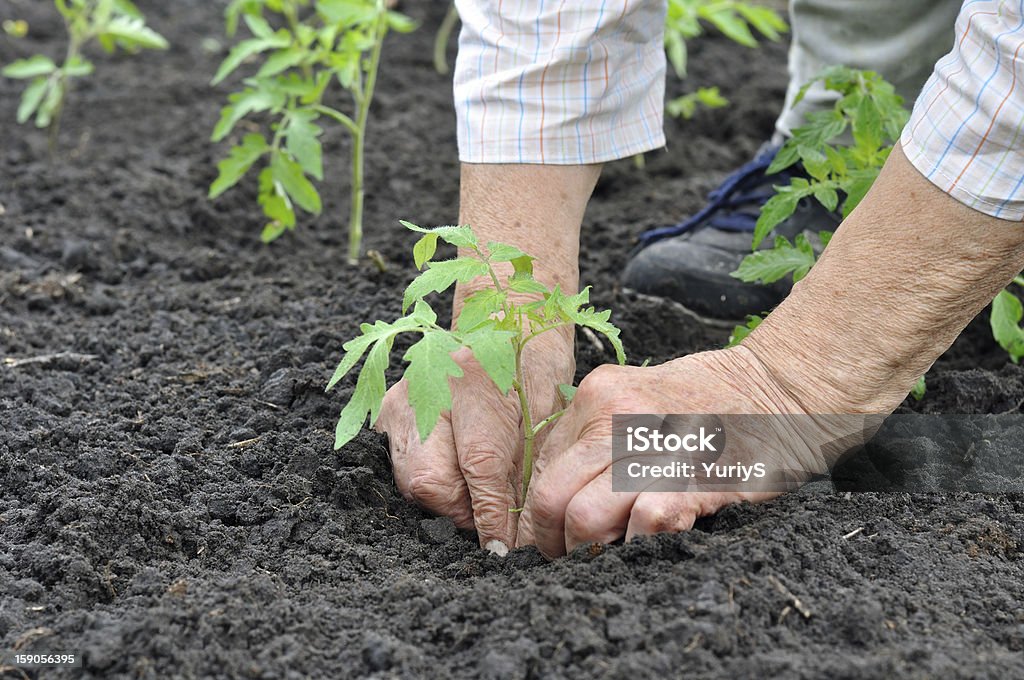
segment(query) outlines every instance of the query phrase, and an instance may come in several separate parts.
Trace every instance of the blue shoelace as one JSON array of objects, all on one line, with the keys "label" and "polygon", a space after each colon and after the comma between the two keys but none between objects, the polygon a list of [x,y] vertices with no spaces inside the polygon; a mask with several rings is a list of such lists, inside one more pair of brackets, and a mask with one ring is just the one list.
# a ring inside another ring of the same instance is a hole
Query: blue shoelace
[{"label": "blue shoelace", "polygon": [[[772,162],[780,146],[766,145],[755,158],[732,173],[708,195],[708,203],[698,212],[684,221],[672,226],[658,228],[644,232],[639,236],[635,252],[663,239],[679,235],[701,226],[708,226],[725,231],[738,232],[753,232],[761,207],[775,193],[773,185],[788,184],[793,173],[791,168],[776,174],[769,175],[765,172]],[[758,210],[746,211],[739,210],[746,207],[756,207]]]}]

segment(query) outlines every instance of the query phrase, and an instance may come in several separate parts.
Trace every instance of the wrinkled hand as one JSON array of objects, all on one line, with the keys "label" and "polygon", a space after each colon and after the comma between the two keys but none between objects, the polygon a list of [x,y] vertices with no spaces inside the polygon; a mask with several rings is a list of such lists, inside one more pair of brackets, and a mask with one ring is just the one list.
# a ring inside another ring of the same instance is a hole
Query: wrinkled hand
[{"label": "wrinkled hand", "polygon": [[[388,434],[394,475],[399,490],[408,499],[435,514],[451,517],[459,528],[476,528],[482,546],[501,552],[514,545],[518,514],[509,511],[521,506],[523,435],[519,403],[514,393],[503,396],[467,349],[453,355],[464,371],[464,377],[452,381],[453,407],[451,412],[443,414],[434,430],[424,443],[420,441],[413,412],[408,402],[407,385],[404,380],[389,389],[375,428]],[[565,406],[557,385],[572,382],[575,369],[572,334],[553,330],[535,338],[524,350],[524,371],[532,416],[535,423]]]},{"label": "wrinkled hand", "polygon": [[[771,374],[747,348],[740,347],[698,354],[649,368],[601,366],[583,380],[569,409],[554,426],[540,452],[520,522],[517,545],[535,544],[548,557],[559,556],[586,542],[606,542],[660,532],[689,530],[698,517],[709,515],[728,504],[744,501],[760,502],[781,493],[777,490],[654,491],[638,492],[612,491],[612,415],[631,413],[666,414],[804,414],[804,407],[776,383]],[[770,461],[773,467],[824,472],[831,466],[829,443],[852,433],[840,431],[852,418],[843,415],[838,423],[828,418],[799,416],[803,432],[781,431],[778,419],[765,418],[742,434],[748,453]],[[742,438],[730,431],[729,447]]]}]

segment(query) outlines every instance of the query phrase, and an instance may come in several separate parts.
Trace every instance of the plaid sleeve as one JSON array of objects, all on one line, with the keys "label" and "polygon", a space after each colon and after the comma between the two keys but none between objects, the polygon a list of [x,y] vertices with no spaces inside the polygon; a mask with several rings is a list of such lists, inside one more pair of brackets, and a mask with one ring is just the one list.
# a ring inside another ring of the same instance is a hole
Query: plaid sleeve
[{"label": "plaid sleeve", "polygon": [[1009,220],[1024,220],[1024,137],[1021,133],[1024,122],[1024,0],[967,0],[963,5],[956,23],[956,41],[951,52],[937,62],[933,74],[918,97],[910,120],[900,137],[904,152],[913,165],[935,185],[964,204],[992,216]]},{"label": "plaid sleeve", "polygon": [[471,163],[588,164],[623,158],[666,145],[662,128],[665,66],[663,39],[666,0],[456,0],[462,23],[454,81],[460,160]]}]

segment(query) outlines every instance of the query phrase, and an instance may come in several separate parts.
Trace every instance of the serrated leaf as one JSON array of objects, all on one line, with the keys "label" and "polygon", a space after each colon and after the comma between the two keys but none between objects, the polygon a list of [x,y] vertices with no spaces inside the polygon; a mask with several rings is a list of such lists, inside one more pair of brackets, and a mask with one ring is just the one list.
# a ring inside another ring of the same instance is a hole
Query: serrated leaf
[{"label": "serrated leaf", "polygon": [[833,187],[824,185],[816,185],[814,189],[814,196],[825,208],[831,212],[836,210],[838,206],[838,195],[836,191]]},{"label": "serrated leaf", "polygon": [[114,18],[108,22],[98,37],[102,39],[113,40],[125,48],[165,49],[169,47],[167,40],[162,36],[145,25],[144,21],[138,17],[124,15]]},{"label": "serrated leaf", "polygon": [[[296,221],[293,207],[284,192],[275,181],[270,167],[268,166],[261,171],[259,177],[259,190],[258,201],[266,216],[271,220],[272,224],[276,222],[282,229],[278,232],[276,227],[271,231],[276,231],[278,236],[283,232],[283,228],[293,228]],[[268,233],[265,229],[264,234]]]},{"label": "serrated leaf", "polygon": [[317,116],[315,112],[304,110],[296,110],[291,113],[287,129],[285,133],[285,147],[298,163],[303,171],[319,181],[323,179],[322,146],[318,138],[323,130],[314,122]]},{"label": "serrated leaf", "polygon": [[815,263],[815,256],[812,247],[803,234],[798,234],[795,246],[782,236],[778,236],[772,249],[760,250],[746,256],[736,271],[729,275],[746,282],[774,283],[792,272],[795,282],[803,277]]},{"label": "serrated leaf", "polygon": [[996,296],[991,305],[990,324],[993,337],[997,342],[1008,354],[1013,363],[1018,363],[1024,355],[1024,332],[1019,325],[1024,314],[1024,308],[1017,296],[1007,290],[1003,290]]},{"label": "serrated leaf", "polygon": [[414,262],[417,270],[422,270],[425,264],[432,258],[436,251],[438,239],[437,234],[431,233],[426,233],[416,243],[413,248]]},{"label": "serrated leaf", "polygon": [[403,312],[416,301],[433,292],[441,292],[452,286],[455,282],[465,283],[479,277],[487,275],[489,271],[486,263],[474,258],[464,257],[451,260],[426,263],[428,268],[416,277],[408,286],[403,297]]},{"label": "serrated leaf", "polygon": [[241,92],[232,94],[228,98],[230,103],[222,109],[220,118],[212,133],[211,140],[215,142],[220,141],[230,133],[238,122],[251,113],[274,109],[284,106],[286,98],[283,93],[261,88],[247,88]]},{"label": "serrated leaf", "polygon": [[457,320],[456,326],[458,330],[464,332],[472,330],[502,310],[506,300],[506,294],[493,288],[486,288],[472,294],[465,299]]},{"label": "serrated leaf", "polygon": [[563,398],[567,403],[571,403],[575,396],[578,388],[572,385],[566,384],[559,384],[558,387],[559,392]]},{"label": "serrated leaf", "polygon": [[492,241],[487,243],[488,260],[492,262],[510,262],[524,258],[532,259],[516,246],[503,243]]},{"label": "serrated leaf", "polygon": [[515,376],[515,347],[512,340],[517,334],[509,330],[499,330],[487,327],[483,327],[467,333],[460,333],[462,343],[469,346],[477,361],[503,394],[507,394],[512,387]]},{"label": "serrated leaf", "polygon": [[514,292],[536,295],[541,295],[549,292],[548,287],[535,279],[531,275],[523,274],[515,274],[508,279],[508,289]]},{"label": "serrated leaf", "polygon": [[290,43],[290,38],[284,33],[267,38],[255,38],[242,41],[235,45],[221,64],[210,85],[217,85],[235,70],[247,59],[252,56],[268,50],[287,47]]},{"label": "serrated leaf", "polygon": [[274,31],[266,19],[257,14],[247,13],[242,17],[250,31],[255,37],[271,41],[274,37]]},{"label": "serrated leaf", "polygon": [[230,149],[228,157],[219,162],[217,166],[219,173],[217,178],[210,186],[208,198],[214,199],[236,184],[249,170],[256,161],[269,150],[269,145],[263,135],[254,133],[245,136],[241,144]]},{"label": "serrated leaf", "polygon": [[763,206],[755,227],[752,244],[752,248],[757,248],[776,226],[781,223],[793,214],[800,199],[797,193],[791,190],[780,190],[780,192],[771,197]]},{"label": "serrated leaf", "polygon": [[257,72],[255,77],[260,78],[271,77],[299,64],[308,54],[306,50],[298,47],[289,47],[274,52],[269,56]]},{"label": "serrated leaf", "polygon": [[276,153],[272,155],[270,167],[274,181],[280,184],[293,202],[307,212],[315,214],[320,214],[322,208],[320,196],[313,184],[307,179],[300,165],[283,153]]},{"label": "serrated leaf", "polygon": [[764,317],[757,315],[748,315],[744,324],[735,326],[729,338],[726,348],[734,347],[739,344],[755,329],[762,323]]},{"label": "serrated leaf", "polygon": [[[399,334],[403,332],[410,332],[420,329],[423,325],[420,320],[411,315],[399,319],[390,324],[379,320],[372,324],[365,323],[360,326],[361,335],[355,337],[345,343],[342,347],[345,353],[327,385],[325,391],[331,390],[358,362],[373,343]],[[417,312],[423,313],[423,309],[417,308]]]},{"label": "serrated leaf", "polygon": [[431,229],[420,227],[404,220],[400,220],[400,223],[407,228],[418,233],[435,233],[442,240],[456,247],[469,248],[477,249],[480,246],[475,235],[469,226],[444,226],[436,227]]},{"label": "serrated leaf", "polygon": [[609,321],[611,314],[611,310],[597,311],[592,307],[578,311],[570,317],[578,325],[589,328],[604,335],[612,346],[619,364],[624,365],[626,361],[624,350],[620,337],[620,330]]},{"label": "serrated leaf", "polygon": [[409,348],[403,357],[409,364],[403,375],[408,384],[408,398],[415,415],[416,425],[421,441],[425,441],[434,428],[442,413],[451,409],[452,397],[449,379],[463,377],[463,370],[451,355],[462,346],[448,331],[434,330],[423,333],[423,337]]},{"label": "serrated leaf", "polygon": [[0,72],[3,76],[14,79],[27,79],[50,74],[57,70],[57,66],[50,58],[43,55],[37,55],[24,59],[20,59],[6,65]]},{"label": "serrated leaf", "polygon": [[30,83],[23,93],[16,115],[16,119],[19,124],[24,123],[33,115],[47,93],[49,79],[41,77]]},{"label": "serrated leaf", "polygon": [[389,363],[389,358],[394,336],[390,335],[373,345],[361,370],[352,397],[341,412],[335,434],[335,449],[339,449],[354,438],[362,428],[368,415],[371,425],[375,422],[386,392],[385,372]]}]

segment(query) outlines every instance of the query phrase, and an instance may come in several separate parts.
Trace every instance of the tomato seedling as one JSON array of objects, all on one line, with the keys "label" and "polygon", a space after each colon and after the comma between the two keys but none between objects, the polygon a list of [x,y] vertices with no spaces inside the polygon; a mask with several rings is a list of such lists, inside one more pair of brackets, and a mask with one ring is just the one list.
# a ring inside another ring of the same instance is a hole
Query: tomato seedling
[{"label": "tomato seedling", "polygon": [[[252,131],[230,149],[228,157],[218,164],[219,173],[208,192],[212,200],[237,184],[259,161],[263,166],[258,177],[258,201],[267,219],[261,238],[268,243],[296,225],[295,207],[315,215],[322,211],[321,197],[313,182],[324,179],[320,119],[326,117],[340,124],[352,137],[348,259],[353,264],[360,256],[363,231],[365,144],[370,107],[374,97],[384,38],[390,29],[405,33],[416,28],[412,19],[387,9],[383,0],[233,0],[226,10],[226,33],[233,35],[241,18],[253,36],[234,45],[211,81],[217,85],[251,58],[260,57],[260,64],[254,76],[243,80],[244,89],[231,95],[212,134],[212,141],[223,141],[244,118],[259,113],[269,113],[271,135]],[[324,103],[334,80],[350,93],[353,101],[352,116]],[[263,15],[265,11],[283,26],[275,30]]]},{"label": "tomato seedling", "polygon": [[[788,29],[787,23],[775,10],[740,0],[668,0],[664,40],[667,58],[678,78],[685,79],[687,72],[688,56],[687,41],[705,33],[702,22],[706,22],[737,44],[750,48],[759,47],[755,32],[772,41],[778,41]],[[729,102],[718,92],[718,88],[710,87],[700,89],[666,102],[666,112],[673,117],[692,118],[698,105],[710,108],[722,108]]]},{"label": "tomato seedling", "polygon": [[142,49],[167,49],[168,43],[163,37],[145,25],[144,17],[130,0],[55,0],[54,4],[63,19],[68,37],[66,53],[60,66],[48,56],[38,55],[15,61],[4,67],[0,73],[9,78],[31,80],[22,95],[16,116],[19,124],[24,123],[34,116],[36,127],[49,129],[51,151],[55,150],[62,116],[71,79],[91,75],[95,66],[81,54],[84,48],[95,39],[108,54],[119,48],[132,53]]},{"label": "tomato seedling", "polygon": [[[482,246],[469,226],[449,226],[427,229],[402,221],[407,228],[422,235],[413,249],[416,268],[426,268],[405,289],[402,306],[403,316],[391,323],[380,321],[361,325],[361,334],[343,345],[344,355],[328,385],[329,391],[366,355],[352,395],[342,410],[336,428],[335,449],[354,439],[368,417],[371,427],[378,417],[386,391],[385,374],[396,335],[415,332],[422,336],[404,355],[409,400],[421,441],[429,437],[442,413],[451,409],[452,397],[449,379],[462,377],[463,371],[451,354],[467,347],[502,394],[516,393],[520,405],[524,437],[523,499],[529,486],[533,466],[535,437],[565,413],[563,409],[535,424],[527,405],[523,349],[538,336],[558,328],[579,325],[605,335],[621,365],[626,361],[618,329],[609,321],[610,311],[598,311],[589,304],[589,287],[571,296],[557,286],[552,290],[533,277],[533,258],[516,247],[494,241]],[[468,296],[451,330],[437,325],[437,316],[424,297],[442,292],[459,282],[464,283],[481,278],[488,279],[492,285]],[[469,254],[449,260],[432,261],[439,239]],[[493,265],[510,262],[514,272],[502,279]],[[576,390],[571,385],[558,387],[568,403]]]}]

